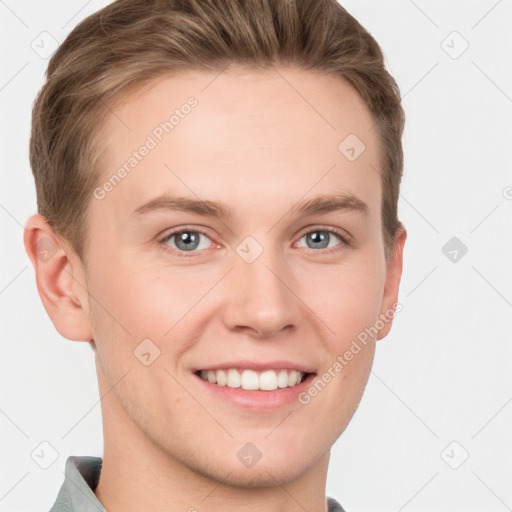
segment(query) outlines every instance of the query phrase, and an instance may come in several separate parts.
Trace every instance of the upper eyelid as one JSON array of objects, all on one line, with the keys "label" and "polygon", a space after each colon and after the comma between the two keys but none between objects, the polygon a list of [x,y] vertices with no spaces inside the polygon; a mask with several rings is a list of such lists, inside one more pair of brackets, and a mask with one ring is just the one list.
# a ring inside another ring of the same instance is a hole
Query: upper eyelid
[{"label": "upper eyelid", "polygon": [[191,227],[184,226],[186,227],[180,228],[175,229],[177,230],[173,230],[164,236],[161,240],[162,241],[169,239],[171,236],[179,234],[183,232],[196,232],[204,235],[208,237],[208,239],[212,237],[207,233],[205,229],[201,228],[200,229]]}]

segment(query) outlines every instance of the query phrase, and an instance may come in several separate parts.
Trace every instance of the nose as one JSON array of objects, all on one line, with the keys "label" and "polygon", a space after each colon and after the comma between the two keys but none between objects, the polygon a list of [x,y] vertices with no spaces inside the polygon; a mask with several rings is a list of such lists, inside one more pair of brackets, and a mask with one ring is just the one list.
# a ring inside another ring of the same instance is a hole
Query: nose
[{"label": "nose", "polygon": [[293,277],[289,264],[272,249],[264,249],[262,253],[250,263],[235,253],[233,270],[229,274],[229,278],[226,284],[229,288],[226,294],[227,299],[224,310],[224,321],[228,329],[240,332],[244,332],[256,338],[267,338],[277,335],[282,331],[296,329],[303,314],[300,308],[301,300],[294,294]]}]

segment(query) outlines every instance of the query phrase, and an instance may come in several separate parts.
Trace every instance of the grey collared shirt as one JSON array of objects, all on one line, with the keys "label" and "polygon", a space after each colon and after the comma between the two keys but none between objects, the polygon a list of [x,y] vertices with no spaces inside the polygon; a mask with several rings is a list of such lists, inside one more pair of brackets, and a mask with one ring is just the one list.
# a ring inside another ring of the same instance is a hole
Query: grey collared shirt
[{"label": "grey collared shirt", "polygon": [[84,456],[69,456],[66,462],[65,469],[65,480],[61,487],[56,500],[50,512],[106,512],[106,510],[101,504],[93,492],[99,482],[102,462],[102,458],[98,457]]},{"label": "grey collared shirt", "polygon": [[[98,457],[84,456],[69,456],[66,462],[65,469],[65,480],[61,487],[55,503],[49,512],[106,512],[106,510],[101,504],[93,492],[98,485],[101,471],[102,462],[102,458]],[[333,498],[327,497],[328,512],[345,512],[339,503]]]}]

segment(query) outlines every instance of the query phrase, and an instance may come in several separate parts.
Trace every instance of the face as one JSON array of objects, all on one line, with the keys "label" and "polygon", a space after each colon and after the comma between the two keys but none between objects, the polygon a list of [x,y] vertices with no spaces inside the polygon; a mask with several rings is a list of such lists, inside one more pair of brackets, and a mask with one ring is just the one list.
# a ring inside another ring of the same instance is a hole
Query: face
[{"label": "face", "polygon": [[[381,224],[381,184],[377,134],[371,116],[358,94],[340,79],[292,68],[258,71],[232,67],[222,73],[190,72],[160,79],[117,102],[101,133],[105,143],[104,172],[90,204],[89,233],[91,241],[84,275],[89,297],[87,315],[95,345],[101,395],[112,390],[103,402],[105,456],[112,445],[124,445],[134,456],[138,450],[234,485],[254,487],[290,481],[327,462],[329,449],[346,427],[359,404],[372,364],[376,342],[390,327],[389,313],[396,300],[399,276],[385,264]],[[270,387],[265,390],[236,388],[236,369],[244,387]],[[376,324],[381,332],[365,338],[360,335]],[[290,370],[303,371],[305,380],[291,387],[298,375]]]}]

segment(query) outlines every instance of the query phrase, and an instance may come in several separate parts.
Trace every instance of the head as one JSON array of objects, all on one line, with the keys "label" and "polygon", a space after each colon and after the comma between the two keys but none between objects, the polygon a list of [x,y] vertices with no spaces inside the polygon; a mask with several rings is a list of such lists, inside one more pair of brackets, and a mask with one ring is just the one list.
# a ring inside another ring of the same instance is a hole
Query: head
[{"label": "head", "polygon": [[[373,361],[375,342],[388,334],[397,300],[406,232],[396,214],[403,163],[402,136],[404,117],[397,85],[385,68],[381,49],[368,32],[334,0],[173,1],[119,0],[84,20],[72,32],[50,60],[46,81],[34,105],[30,157],[36,184],[38,213],[26,222],[25,245],[35,267],[39,294],[57,330],[69,340],[88,341],[94,347],[100,388],[113,391],[102,404],[106,439],[137,438],[162,460],[166,456],[204,475],[215,476],[246,487],[290,481],[320,462],[351,419],[362,396]],[[239,360],[263,362],[284,360],[307,366],[314,375],[302,399],[274,411],[246,410],[206,392],[197,374],[201,369]],[[251,469],[241,464],[236,452],[249,441],[264,455]],[[275,429],[286,409],[295,412]]]}]

